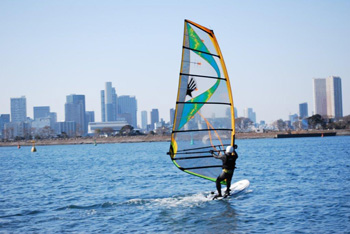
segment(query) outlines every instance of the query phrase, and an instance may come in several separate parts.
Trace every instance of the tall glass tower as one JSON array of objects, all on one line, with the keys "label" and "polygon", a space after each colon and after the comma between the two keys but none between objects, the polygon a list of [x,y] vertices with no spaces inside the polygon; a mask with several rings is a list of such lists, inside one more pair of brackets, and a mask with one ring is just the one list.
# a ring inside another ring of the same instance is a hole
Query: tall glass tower
[{"label": "tall glass tower", "polygon": [[341,78],[339,77],[331,76],[327,78],[323,78],[313,79],[314,93],[314,113],[319,114],[323,116],[327,116],[330,118],[339,118],[343,117],[342,96],[342,91]]},{"label": "tall glass tower", "polygon": [[326,79],[327,103],[327,113],[330,118],[335,118],[337,119],[343,117],[342,96],[342,91],[341,78],[339,77],[331,76]]},{"label": "tall glass tower", "polygon": [[23,122],[25,121],[27,117],[26,106],[26,98],[27,97],[23,96],[19,98],[11,98],[11,122]]},{"label": "tall glass tower", "polygon": [[314,78],[313,81],[314,101],[314,114],[318,114],[322,116],[326,116],[327,114],[327,102],[326,83],[326,79],[320,78]]},{"label": "tall glass tower", "polygon": [[137,128],[137,101],[135,96],[134,96],[123,95],[118,97],[118,116],[122,117],[123,118],[131,125],[135,128]]},{"label": "tall glass tower", "polygon": [[39,119],[40,118],[45,118],[50,116],[50,107],[48,106],[40,106],[36,107],[33,107],[34,119],[35,120]]},{"label": "tall glass tower", "polygon": [[151,128],[154,129],[155,123],[159,122],[159,113],[158,109],[152,109],[151,114]]},{"label": "tall glass tower", "polygon": [[87,132],[86,116],[85,109],[85,95],[79,95],[71,94],[73,95],[69,95],[66,97],[65,112],[65,120],[66,122],[70,121],[74,121],[76,124],[76,130],[78,135],[85,135]]},{"label": "tall glass tower", "polygon": [[145,130],[147,129],[148,120],[147,115],[147,111],[141,111],[141,128]]},{"label": "tall glass tower", "polygon": [[112,82],[106,82],[105,85],[105,90],[101,90],[101,118],[102,122],[106,122],[115,121],[117,120],[118,110],[117,100],[117,96],[115,88],[112,87]]},{"label": "tall glass tower", "polygon": [[302,119],[306,117],[308,117],[308,105],[306,102],[304,103],[299,104],[299,115],[300,119]]}]

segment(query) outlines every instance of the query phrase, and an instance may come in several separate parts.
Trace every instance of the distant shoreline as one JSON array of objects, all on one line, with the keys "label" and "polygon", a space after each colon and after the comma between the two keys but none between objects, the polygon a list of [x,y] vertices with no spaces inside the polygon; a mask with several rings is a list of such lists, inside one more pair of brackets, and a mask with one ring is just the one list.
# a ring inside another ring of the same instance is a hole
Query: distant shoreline
[{"label": "distant shoreline", "polygon": [[[96,144],[119,143],[127,143],[150,142],[166,142],[171,140],[170,135],[141,135],[137,136],[124,136],[112,137],[90,138],[80,138],[58,139],[53,139],[35,140],[35,145],[68,145],[91,144]],[[277,134],[288,134],[288,132],[279,132],[269,131],[271,132],[258,133],[254,132],[240,133],[241,132],[236,133],[236,139],[252,139],[271,138],[275,138]],[[339,136],[350,135],[350,130],[313,130],[311,131],[304,131],[292,132],[289,134],[300,134],[315,133],[336,132],[336,135]],[[0,142],[0,147],[11,146],[18,146],[18,144],[22,146],[32,146],[32,140],[24,140],[22,141]]]}]

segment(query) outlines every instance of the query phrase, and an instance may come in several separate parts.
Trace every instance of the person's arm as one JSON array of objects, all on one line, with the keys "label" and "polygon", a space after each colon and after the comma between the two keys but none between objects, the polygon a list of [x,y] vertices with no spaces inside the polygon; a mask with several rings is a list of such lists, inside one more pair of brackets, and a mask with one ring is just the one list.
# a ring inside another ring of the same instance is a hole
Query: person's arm
[{"label": "person's arm", "polygon": [[233,152],[237,160],[238,156],[238,153],[234,150]]},{"label": "person's arm", "polygon": [[211,152],[212,156],[218,159],[222,159],[224,155],[223,153],[222,155],[220,151],[216,151],[219,153],[216,155],[213,150],[209,151]]}]

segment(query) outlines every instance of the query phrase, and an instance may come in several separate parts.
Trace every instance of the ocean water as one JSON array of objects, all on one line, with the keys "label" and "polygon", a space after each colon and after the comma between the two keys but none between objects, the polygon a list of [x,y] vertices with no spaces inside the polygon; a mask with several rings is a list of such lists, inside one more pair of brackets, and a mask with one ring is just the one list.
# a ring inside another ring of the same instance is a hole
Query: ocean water
[{"label": "ocean water", "polygon": [[284,139],[259,139],[237,140],[239,156],[233,182],[247,178],[252,184],[245,192],[226,200],[208,200],[207,195],[216,189],[214,183],[185,173],[176,168],[166,154],[170,142],[85,145],[57,146],[38,146],[36,154],[30,152],[31,147],[6,147],[0,148],[0,233],[155,233],[346,233],[350,233],[350,136],[336,137]]}]

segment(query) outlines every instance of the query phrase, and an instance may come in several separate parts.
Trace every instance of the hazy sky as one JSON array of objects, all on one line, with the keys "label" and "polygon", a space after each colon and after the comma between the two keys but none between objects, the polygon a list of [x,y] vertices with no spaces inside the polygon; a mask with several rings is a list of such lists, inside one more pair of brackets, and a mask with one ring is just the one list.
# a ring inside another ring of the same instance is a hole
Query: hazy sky
[{"label": "hazy sky", "polygon": [[240,117],[245,107],[252,107],[257,114],[257,120],[264,120],[268,122],[281,118],[286,120],[289,114],[298,113],[299,103],[308,102],[310,116],[313,109],[313,97],[312,78],[324,78],[333,75],[342,77],[343,105],[344,116],[350,114],[350,1],[293,0],[289,1],[207,1],[203,0],[179,1],[109,1],[72,1],[68,0],[34,1],[0,0],[0,114],[10,113],[10,98],[23,96],[27,97],[27,115],[33,118],[33,106],[50,106],[52,112],[57,112],[59,121],[64,121],[64,105],[68,94],[84,94],[86,98],[86,111],[95,111],[96,122],[101,120],[100,108],[100,90],[104,89],[105,82],[111,81],[118,95],[135,95],[138,102],[138,116],[142,110],[159,109],[160,117],[169,120],[169,109],[175,107],[180,66],[184,23],[184,19],[189,19],[214,30],[223,54],[230,77],[234,101]]}]

